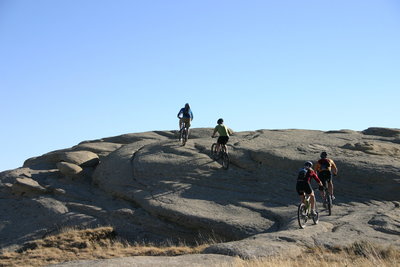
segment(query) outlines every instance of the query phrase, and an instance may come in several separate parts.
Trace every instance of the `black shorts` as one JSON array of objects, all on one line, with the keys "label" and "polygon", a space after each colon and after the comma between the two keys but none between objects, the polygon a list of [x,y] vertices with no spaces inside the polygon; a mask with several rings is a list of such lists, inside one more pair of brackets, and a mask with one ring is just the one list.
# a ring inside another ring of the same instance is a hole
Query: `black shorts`
[{"label": "black shorts", "polygon": [[313,192],[312,188],[310,183],[301,181],[296,183],[296,190],[299,195],[303,195],[303,193],[310,194]]},{"label": "black shorts", "polygon": [[327,188],[328,183],[332,180],[332,175],[330,171],[326,170],[322,171],[318,173],[318,177],[319,177],[321,181],[325,188],[326,186]]},{"label": "black shorts", "polygon": [[218,144],[226,145],[229,139],[229,137],[227,136],[220,136],[217,141]]}]

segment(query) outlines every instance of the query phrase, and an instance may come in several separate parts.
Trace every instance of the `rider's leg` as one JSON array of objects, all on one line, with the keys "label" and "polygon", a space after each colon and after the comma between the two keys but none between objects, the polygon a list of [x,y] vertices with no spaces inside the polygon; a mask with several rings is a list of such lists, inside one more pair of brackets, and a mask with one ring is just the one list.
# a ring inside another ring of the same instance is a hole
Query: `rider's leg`
[{"label": "rider's leg", "polygon": [[328,184],[328,190],[331,196],[333,196],[333,184],[332,179]]},{"label": "rider's leg", "polygon": [[179,120],[179,130],[183,129],[182,128],[182,124],[183,122],[181,117]]},{"label": "rider's leg", "polygon": [[[327,186],[327,182],[321,175],[320,179],[324,187],[325,187]],[[322,199],[325,199],[325,190],[320,190],[320,194]]]},{"label": "rider's leg", "polygon": [[181,141],[181,137],[183,126],[183,121],[181,117],[179,120],[179,141]]},{"label": "rider's leg", "polygon": [[226,145],[228,141],[229,138],[224,136],[220,136],[218,141],[220,141],[217,143],[220,143],[222,151],[223,152],[227,153],[228,151],[227,152],[227,147]]},{"label": "rider's leg", "polygon": [[181,117],[179,120],[179,132],[181,133],[183,126],[183,120]]},{"label": "rider's leg", "polygon": [[[181,132],[186,128],[187,130],[186,125],[185,121],[184,120],[182,124]],[[185,136],[181,136],[184,138],[185,138]]]},{"label": "rider's leg", "polygon": [[217,152],[216,150],[217,154],[218,155],[221,149],[222,144],[221,146],[221,144],[217,142]]},{"label": "rider's leg", "polygon": [[190,118],[188,119],[187,120],[185,124],[185,125],[187,129],[187,139],[189,136],[189,129],[191,126],[191,119]]},{"label": "rider's leg", "polygon": [[325,194],[324,190],[319,190],[321,198],[321,199],[325,199]]},{"label": "rider's leg", "polygon": [[313,211],[315,211],[315,196],[313,191],[310,195],[310,204],[312,208]]},{"label": "rider's leg", "polygon": [[216,144],[217,142],[217,155],[219,155],[221,148],[222,144],[221,143],[221,137],[218,137]]}]

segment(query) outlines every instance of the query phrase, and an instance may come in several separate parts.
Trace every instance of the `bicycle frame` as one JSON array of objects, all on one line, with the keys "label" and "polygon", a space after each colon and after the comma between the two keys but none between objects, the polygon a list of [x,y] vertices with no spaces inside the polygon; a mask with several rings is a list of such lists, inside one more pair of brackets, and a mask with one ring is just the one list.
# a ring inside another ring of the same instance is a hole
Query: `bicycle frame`
[{"label": "bicycle frame", "polygon": [[219,150],[219,153],[227,153],[227,149],[226,145],[220,144],[217,143],[217,150]]},{"label": "bicycle frame", "polygon": [[324,186],[324,200],[323,198],[324,204],[325,204],[328,211],[328,216],[332,215],[331,214],[332,204],[332,199],[328,189],[329,188]]},{"label": "bicycle frame", "polygon": [[311,206],[310,195],[304,195],[304,198],[302,202],[298,205],[298,209],[297,213],[298,217],[298,221],[300,228],[304,229],[306,226],[307,221],[311,218],[313,220],[314,224],[318,224],[319,220],[319,216],[317,211],[317,214],[314,216],[312,216],[311,210]]},{"label": "bicycle frame", "polygon": [[226,145],[218,144],[219,143],[214,143],[211,148],[211,154],[213,159],[216,160],[223,158],[222,159],[222,165],[225,170],[229,168],[230,161],[229,156],[227,152]]},{"label": "bicycle frame", "polygon": [[187,127],[185,122],[182,123],[182,128],[180,130],[180,136],[181,142],[183,146],[185,145],[188,139],[189,128]]},{"label": "bicycle frame", "polygon": [[311,195],[305,195],[304,198],[303,202],[306,206],[307,213],[309,213],[311,210],[311,206],[310,199]]}]

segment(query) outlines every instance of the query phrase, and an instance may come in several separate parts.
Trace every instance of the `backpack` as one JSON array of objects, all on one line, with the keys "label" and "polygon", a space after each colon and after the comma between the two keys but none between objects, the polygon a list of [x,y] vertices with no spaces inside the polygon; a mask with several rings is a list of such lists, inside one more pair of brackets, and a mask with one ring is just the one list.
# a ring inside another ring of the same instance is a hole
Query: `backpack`
[{"label": "backpack", "polygon": [[331,165],[330,161],[326,158],[322,158],[324,159],[321,159],[317,162],[320,164],[321,168],[321,170],[330,170]]},{"label": "backpack", "polygon": [[307,172],[307,170],[303,168],[304,169],[302,169],[299,171],[297,181],[302,181],[306,182],[307,180],[306,176]]}]

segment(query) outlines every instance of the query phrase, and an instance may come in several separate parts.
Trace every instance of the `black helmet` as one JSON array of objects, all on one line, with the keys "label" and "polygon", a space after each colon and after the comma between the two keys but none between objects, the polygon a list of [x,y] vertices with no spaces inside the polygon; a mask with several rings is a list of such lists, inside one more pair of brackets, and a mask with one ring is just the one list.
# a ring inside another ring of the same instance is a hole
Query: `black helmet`
[{"label": "black helmet", "polygon": [[221,117],[219,120],[218,118],[217,124],[222,124],[223,123],[223,119]]},{"label": "black helmet", "polygon": [[327,151],[326,153],[325,151],[321,153],[320,156],[322,158],[326,158],[327,156]]},{"label": "black helmet", "polygon": [[304,163],[304,166],[307,168],[311,168],[313,165],[314,164],[310,161],[308,161]]}]

